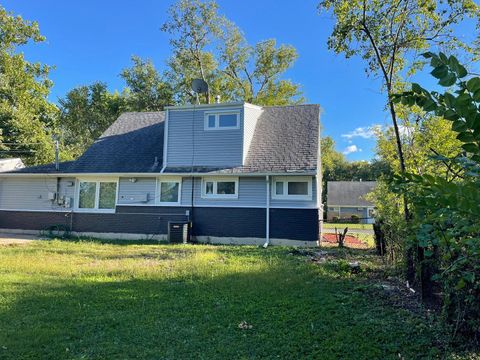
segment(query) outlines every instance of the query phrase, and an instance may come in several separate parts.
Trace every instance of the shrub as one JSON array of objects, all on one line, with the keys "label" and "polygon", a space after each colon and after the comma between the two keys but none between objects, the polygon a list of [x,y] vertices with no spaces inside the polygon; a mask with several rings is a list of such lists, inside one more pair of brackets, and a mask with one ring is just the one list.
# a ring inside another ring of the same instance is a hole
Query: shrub
[{"label": "shrub", "polygon": [[432,159],[448,169],[449,176],[407,174],[403,177],[397,176],[393,184],[397,193],[407,196],[414,209],[414,217],[410,225],[417,235],[412,239],[421,250],[417,259],[417,265],[424,293],[432,290],[431,278],[440,284],[443,303],[443,313],[447,321],[453,325],[455,335],[460,331],[476,340],[480,339],[480,240],[480,171],[480,77],[473,77],[466,79],[468,73],[455,57],[442,54],[427,53],[423,56],[431,59],[432,75],[438,78],[440,86],[449,87],[456,84],[456,92],[429,92],[416,84],[412,84],[412,91],[397,96],[396,101],[408,106],[419,105],[425,112],[431,112],[452,122],[452,130],[457,133],[457,139],[462,143],[458,156],[448,158],[437,153]]},{"label": "shrub", "polygon": [[350,220],[352,224],[357,224],[361,221],[360,220],[359,216],[355,215],[351,215],[351,216]]}]

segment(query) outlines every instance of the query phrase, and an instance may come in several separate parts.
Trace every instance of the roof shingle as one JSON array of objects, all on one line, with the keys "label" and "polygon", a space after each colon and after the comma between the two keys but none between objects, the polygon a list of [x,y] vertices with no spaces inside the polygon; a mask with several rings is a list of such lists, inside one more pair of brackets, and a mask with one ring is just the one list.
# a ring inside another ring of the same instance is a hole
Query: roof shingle
[{"label": "roof shingle", "polygon": [[[281,173],[288,172],[297,173],[314,172],[317,168],[319,137],[319,105],[296,105],[294,106],[282,106],[264,107],[261,115],[258,120],[244,166],[216,168],[206,167],[166,167],[165,173],[243,173],[272,172]],[[162,168],[164,125],[164,112],[123,113],[77,161],[61,163],[59,173],[159,173]],[[56,173],[55,165],[49,164],[22,169],[17,172],[28,173]]]}]

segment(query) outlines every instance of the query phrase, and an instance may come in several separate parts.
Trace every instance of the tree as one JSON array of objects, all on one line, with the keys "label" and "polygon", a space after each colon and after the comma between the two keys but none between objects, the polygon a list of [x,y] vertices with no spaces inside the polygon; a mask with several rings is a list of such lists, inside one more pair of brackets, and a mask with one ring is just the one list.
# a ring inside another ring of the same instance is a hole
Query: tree
[{"label": "tree", "polygon": [[47,98],[52,84],[48,77],[50,70],[49,66],[38,63],[32,63],[27,61],[22,53],[17,52],[19,47],[30,42],[41,42],[46,40],[41,34],[37,23],[22,19],[20,16],[15,16],[0,6],[0,133],[3,141],[0,145],[0,157],[9,157],[13,155],[21,155],[26,164],[39,164],[52,161],[54,157],[54,148],[52,136],[55,132],[57,110],[56,106],[50,103]]},{"label": "tree", "polygon": [[66,94],[65,98],[59,100],[61,110],[59,126],[63,136],[63,141],[64,145],[68,150],[72,158],[78,157],[112,124],[126,107],[126,99],[120,94],[116,93],[112,94],[108,92],[106,83],[97,82],[88,86],[81,86],[73,89]]},{"label": "tree", "polygon": [[[459,39],[454,36],[452,25],[459,23],[464,18],[469,16],[474,18],[480,14],[479,7],[472,0],[459,0],[446,3],[433,1],[390,0],[380,2],[373,0],[352,1],[347,0],[324,0],[319,5],[319,9],[332,10],[336,20],[335,26],[327,45],[337,53],[344,53],[347,58],[356,55],[362,57],[367,63],[366,73],[380,76],[387,95],[387,103],[390,113],[394,130],[401,172],[405,173],[405,162],[397,113],[396,109],[391,97],[399,88],[399,82],[402,72],[408,65],[408,61],[415,53],[423,51],[432,45],[452,47],[465,46]],[[414,61],[409,71],[415,71],[418,67],[418,63]],[[408,217],[408,207],[405,213]]]},{"label": "tree", "polygon": [[218,13],[218,5],[215,1],[181,0],[170,9],[170,18],[161,29],[171,35],[170,43],[174,53],[169,62],[169,69],[166,74],[173,85],[179,102],[190,101],[194,96],[190,88],[191,81],[195,78],[203,79],[209,86],[209,91],[201,101],[210,103],[214,95],[219,95],[226,101],[242,100],[262,105],[279,105],[303,102],[299,85],[281,78],[285,71],[292,66],[297,57],[296,51],[292,46],[286,45],[277,46],[274,39],[263,41],[253,46],[248,44],[243,34],[234,24]]},{"label": "tree", "polygon": [[397,176],[393,181],[394,189],[397,193],[406,195],[415,208],[417,215],[412,223],[413,241],[424,250],[425,258],[417,258],[417,265],[420,269],[421,276],[426,278],[426,287],[422,287],[422,293],[431,293],[432,289],[430,285],[433,272],[441,288],[443,312],[447,321],[453,324],[454,334],[463,333],[478,341],[478,332],[480,328],[480,305],[478,301],[480,294],[480,222],[480,136],[480,77],[469,75],[465,67],[453,56],[448,57],[443,53],[436,54],[429,52],[424,54],[433,68],[432,75],[439,80],[438,85],[452,90],[440,91],[429,91],[416,84],[412,84],[412,90],[393,97],[393,101],[411,107],[421,107],[425,112],[449,122],[456,139],[455,151],[440,152],[436,151],[432,159],[448,176],[441,176],[437,173],[429,173],[423,174],[409,173],[402,177]]},{"label": "tree", "polygon": [[[401,74],[407,68],[412,73],[419,67],[419,63],[415,61],[415,54],[424,51],[431,46],[438,46],[454,48],[459,47],[465,49],[466,45],[454,36],[453,26],[467,17],[477,18],[479,14],[479,7],[471,0],[453,0],[448,2],[403,0],[387,0],[383,1],[369,0],[356,1],[346,0],[325,0],[319,3],[319,10],[332,10],[336,19],[336,23],[327,45],[337,53],[344,53],[346,57],[357,55],[364,59],[367,65],[366,71],[381,78],[387,96],[386,101],[391,117],[395,138],[401,173],[406,174],[405,157],[401,137],[399,120],[397,110],[392,98],[393,93],[402,89]],[[413,270],[412,249],[407,249],[407,274],[408,281],[413,281],[414,275]],[[409,220],[410,216],[407,199],[404,199],[404,211],[405,221]],[[414,60],[409,67],[409,60]]]},{"label": "tree", "polygon": [[126,103],[129,111],[162,111],[165,105],[173,105],[173,90],[171,86],[163,80],[151,61],[142,59],[136,56],[132,57],[133,66],[122,71],[121,76],[124,79],[127,86],[126,93]]}]

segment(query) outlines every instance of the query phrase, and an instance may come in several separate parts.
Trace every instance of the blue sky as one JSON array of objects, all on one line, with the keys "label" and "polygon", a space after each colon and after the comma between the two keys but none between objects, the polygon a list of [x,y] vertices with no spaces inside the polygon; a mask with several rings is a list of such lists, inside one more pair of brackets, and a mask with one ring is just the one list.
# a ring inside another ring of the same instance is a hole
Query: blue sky
[{"label": "blue sky", "polygon": [[[367,128],[375,124],[386,124],[390,120],[384,109],[384,97],[380,92],[380,81],[366,77],[363,62],[357,58],[347,59],[328,50],[326,43],[334,22],[325,14],[318,14],[316,7],[317,1],[244,0],[240,1],[218,0],[220,11],[233,21],[243,30],[248,41],[252,43],[275,37],[278,43],[292,44],[299,52],[299,59],[285,77],[301,84],[307,103],[319,103],[323,110],[321,120],[325,135],[331,135],[335,140],[339,151],[349,152],[347,158],[351,160],[372,159],[375,142]],[[74,86],[87,85],[95,81],[105,81],[111,90],[122,89],[124,85],[118,75],[123,68],[130,66],[130,56],[135,55],[151,59],[160,71],[165,70],[165,62],[170,53],[167,35],[158,30],[167,18],[167,10],[173,1],[136,0],[70,1],[50,0],[34,1],[4,0],[2,6],[27,19],[39,21],[41,32],[48,38],[45,43],[26,46],[23,50],[30,61],[40,61],[56,67],[51,75],[54,85],[50,99],[55,102]]]}]

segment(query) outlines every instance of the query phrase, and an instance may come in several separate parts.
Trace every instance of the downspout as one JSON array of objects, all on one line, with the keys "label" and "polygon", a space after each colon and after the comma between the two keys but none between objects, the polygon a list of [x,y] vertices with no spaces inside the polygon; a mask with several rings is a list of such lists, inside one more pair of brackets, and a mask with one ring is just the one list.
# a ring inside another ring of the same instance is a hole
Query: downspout
[{"label": "downspout", "polygon": [[266,236],[266,240],[263,246],[265,248],[267,248],[270,243],[270,178],[268,174],[266,177],[266,227],[265,232]]},{"label": "downspout", "polygon": [[167,166],[167,160],[168,140],[168,125],[169,111],[167,108],[165,116],[166,117],[165,121],[164,132],[164,138],[163,161],[163,165],[161,171],[160,169],[160,173],[163,173],[165,170]]}]

